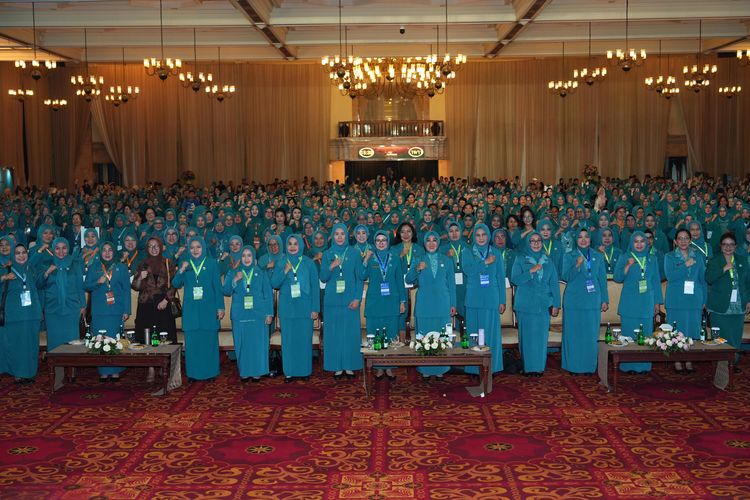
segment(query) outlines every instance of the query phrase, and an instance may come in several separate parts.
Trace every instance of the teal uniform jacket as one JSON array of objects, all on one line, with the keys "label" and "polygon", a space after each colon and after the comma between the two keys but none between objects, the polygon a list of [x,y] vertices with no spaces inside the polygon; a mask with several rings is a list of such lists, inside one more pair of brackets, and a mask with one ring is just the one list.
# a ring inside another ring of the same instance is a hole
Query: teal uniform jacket
[{"label": "teal uniform jacket", "polygon": [[[623,252],[616,265],[614,278],[616,282],[623,283],[622,291],[618,311],[619,316],[644,317],[648,316],[652,318],[655,305],[663,303],[658,260],[654,254],[646,254],[646,267],[643,277],[647,287],[644,293],[639,292],[639,283],[641,279],[641,269],[637,262],[633,263],[626,275],[624,269],[628,260],[631,256],[630,252]],[[645,334],[649,331],[652,326],[649,321],[649,325],[644,324]],[[623,331],[623,335],[632,337],[632,332]]]},{"label": "teal uniform jacket", "polygon": [[46,317],[53,323],[55,316],[80,315],[80,310],[86,306],[86,298],[83,286],[82,268],[79,262],[73,259],[69,268],[58,268],[45,279],[44,275],[45,269],[39,269],[38,285],[43,298],[43,306]]},{"label": "teal uniform jacket", "polygon": [[[439,252],[447,256],[453,261],[454,278],[456,273],[462,273],[461,280],[464,282],[461,284],[456,283],[457,308],[458,314],[465,317],[466,279],[463,267],[465,259],[470,256],[470,250],[468,244],[461,239],[457,241],[446,241],[440,244]],[[453,249],[453,255],[449,257],[447,253]]]},{"label": "teal uniform jacket", "polygon": [[[363,291],[363,282],[360,276],[361,258],[356,248],[349,246],[343,252],[332,247],[323,253],[319,277],[321,282],[326,284],[324,295],[324,305],[347,306],[353,301],[362,299]],[[342,261],[339,266],[331,270],[329,265],[338,257]],[[338,282],[344,281],[344,290],[340,294]],[[328,321],[335,321],[337,318],[327,318]]]},{"label": "teal uniform jacket", "polygon": [[614,279],[614,271],[620,256],[622,254],[622,250],[614,244],[607,248],[604,248],[604,252],[601,252],[604,262],[606,276],[607,280]]},{"label": "teal uniform jacket", "polygon": [[[505,279],[506,275],[504,258],[496,248],[488,247],[489,253],[495,257],[495,261],[488,266],[478,252],[469,249],[464,257],[464,272],[466,276],[466,308],[472,308],[487,309],[491,308],[497,310],[500,304],[505,304]],[[482,284],[482,277],[487,277],[487,284]]]},{"label": "teal uniform jacket", "polygon": [[541,313],[547,315],[550,307],[560,308],[560,301],[559,278],[554,264],[549,260],[542,265],[542,278],[538,279],[530,273],[530,269],[535,266],[522,255],[518,255],[513,265],[511,276],[511,282],[517,287],[514,302],[514,311],[528,313]]},{"label": "teal uniform jacket", "polygon": [[[117,263],[111,265],[111,280],[104,283],[98,283],[99,279],[105,274],[100,259],[96,260],[90,267],[83,285],[84,290],[91,293],[91,308],[92,316],[98,316],[102,315],[120,317],[120,323],[123,314],[131,315],[131,299],[129,275],[125,265]],[[107,296],[108,292],[112,292],[113,303],[108,303]],[[111,335],[118,332],[107,332]]]},{"label": "teal uniform jacket", "polygon": [[[450,308],[456,306],[456,294],[455,277],[453,271],[453,264],[450,258],[444,255],[438,254],[438,268],[434,277],[427,258],[423,257],[413,263],[411,270],[406,275],[406,283],[419,285],[416,298],[415,316],[428,318],[450,316]],[[420,262],[424,262],[428,265],[423,271],[416,271]]]},{"label": "teal uniform jacket", "polygon": [[[401,260],[387,249],[385,259],[379,259],[374,252],[367,263],[362,262],[359,271],[360,281],[368,280],[368,286],[365,303],[365,314],[366,318],[375,317],[399,316],[400,303],[407,303],[407,295],[402,276]],[[388,284],[388,295],[383,292],[383,282]],[[385,274],[381,269],[381,265],[385,270]]]},{"label": "teal uniform jacket", "polygon": [[[729,271],[725,271],[724,268],[726,261],[723,254],[719,253],[710,259],[706,267],[705,280],[708,286],[707,309],[723,314],[729,309],[732,290],[732,278]],[[736,277],[736,281],[740,294],[741,306],[743,312],[750,297],[750,273],[748,269],[748,262],[746,258],[736,254],[734,255],[735,261],[734,266]]]},{"label": "teal uniform jacket", "polygon": [[[702,254],[689,248],[689,257],[694,259],[695,263],[688,268],[678,248],[665,255],[664,262],[665,275],[667,282],[665,301],[666,310],[675,309],[694,309],[701,310],[706,303],[708,289],[705,279],[706,264]],[[685,282],[692,282],[692,293],[685,293],[686,289]]]},{"label": "teal uniform jacket", "polygon": [[[8,281],[8,292],[5,307],[5,317],[6,325],[14,322],[41,321],[42,311],[42,296],[37,288],[39,285],[43,286],[45,281],[42,275],[43,271],[35,268],[30,264],[26,264],[26,273],[20,273],[21,277],[16,276],[16,279]],[[27,306],[23,306],[21,302],[21,294],[26,290],[30,292],[31,305]],[[2,290],[5,283],[0,283],[0,293]],[[5,269],[3,269],[3,274],[6,274]],[[25,276],[25,283],[23,279]]]},{"label": "teal uniform jacket", "polygon": [[[35,269],[31,264],[27,263],[24,270],[20,265],[15,264],[11,272],[15,274],[16,278],[0,284],[0,290],[8,285],[5,307],[5,325],[0,327],[0,373],[8,373],[19,379],[32,379],[36,375],[38,366],[39,338],[42,310],[40,298],[37,288],[37,274]],[[4,269],[2,273],[7,274]]]},{"label": "teal uniform jacket", "polygon": [[[215,260],[204,253],[203,267],[197,275],[190,263],[185,271],[179,271],[175,274],[172,284],[175,288],[184,287],[183,298],[183,316],[182,320],[183,330],[196,330],[219,331],[220,322],[217,317],[217,311],[224,311],[223,295],[218,266]],[[197,288],[202,289],[202,298],[197,298]],[[195,265],[197,270],[200,265]]]},{"label": "teal uniform jacket", "polygon": [[[564,293],[564,307],[566,311],[573,310],[601,310],[601,303],[609,303],[606,274],[606,261],[600,252],[590,249],[590,260],[584,259],[580,267],[576,267],[577,259],[583,254],[577,249],[565,255],[563,265],[562,280],[566,282]],[[589,280],[593,286],[593,291],[589,291],[588,286]]]},{"label": "teal uniform jacket", "polygon": [[562,265],[563,255],[566,253],[560,241],[552,238],[548,240],[543,240],[543,246],[542,251],[553,263],[558,276],[562,273]]},{"label": "teal uniform jacket", "polygon": [[[287,262],[287,258],[281,259],[276,265],[273,272],[271,283],[273,288],[279,289],[278,310],[279,316],[292,319],[310,319],[311,313],[320,311],[320,288],[317,268],[314,262],[306,256],[302,256],[297,271],[297,279],[295,280],[295,273],[292,269],[288,273],[284,272]],[[291,288],[293,283],[300,283],[300,296],[292,299]]]},{"label": "teal uniform jacket", "polygon": [[[252,272],[246,272],[238,282],[234,283],[235,275],[243,271],[236,270],[226,275],[222,287],[223,295],[232,297],[231,302],[230,317],[233,322],[237,322],[250,320],[265,321],[266,317],[273,316],[273,293],[267,273],[257,266],[253,266]],[[253,302],[247,301],[246,297],[251,297]]]}]

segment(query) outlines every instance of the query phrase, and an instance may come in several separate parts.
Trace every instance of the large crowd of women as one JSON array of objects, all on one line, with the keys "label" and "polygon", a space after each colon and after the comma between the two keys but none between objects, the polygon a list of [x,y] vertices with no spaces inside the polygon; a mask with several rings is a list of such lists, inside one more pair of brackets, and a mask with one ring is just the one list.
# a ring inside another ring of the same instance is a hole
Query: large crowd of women
[{"label": "large crowd of women", "polygon": [[[31,383],[38,369],[39,331],[45,329],[48,351],[79,338],[81,317],[90,319],[92,330],[114,336],[134,311],[137,339],[151,328],[177,341],[173,304],[178,296],[182,302],[186,370],[189,380],[213,380],[220,372],[218,330],[225,314],[224,297],[231,297],[230,315],[237,367],[242,381],[256,381],[269,373],[269,336],[279,318],[284,380],[306,379],[312,374],[314,324],[323,319],[323,369],[337,379],[354,377],[362,367],[362,333],[386,332],[389,338],[405,340],[410,291],[415,298],[413,336],[440,329],[448,323],[463,324],[468,332],[482,331],[492,351],[492,372],[503,371],[501,315],[512,305],[518,325],[519,349],[525,376],[542,376],[546,367],[550,319],[562,312],[562,368],[573,374],[595,373],[602,312],[616,306],[625,336],[642,325],[650,329],[664,305],[667,321],[692,338],[699,337],[702,318],[706,318],[734,348],[740,348],[745,315],[749,313],[750,177],[730,183],[700,176],[686,181],[624,179],[568,180],[548,187],[537,181],[523,187],[517,179],[500,181],[448,179],[426,182],[373,180],[354,184],[277,181],[271,184],[213,185],[202,190],[187,186],[130,188],[102,185],[74,190],[27,188],[5,193],[0,212],[0,257],[4,323],[0,328],[0,373],[9,373],[19,384]],[[607,281],[623,283],[618,304],[610,304]],[[123,368],[100,368],[101,380],[118,380]],[[423,375],[442,377],[449,367],[420,368]],[[623,370],[645,372],[649,363],[623,365]],[[395,378],[394,371],[378,371],[377,378]],[[506,304],[506,289],[514,287],[512,304]],[[677,363],[676,371],[692,371],[694,367]],[[131,289],[137,291],[137,304],[131,304]]]}]

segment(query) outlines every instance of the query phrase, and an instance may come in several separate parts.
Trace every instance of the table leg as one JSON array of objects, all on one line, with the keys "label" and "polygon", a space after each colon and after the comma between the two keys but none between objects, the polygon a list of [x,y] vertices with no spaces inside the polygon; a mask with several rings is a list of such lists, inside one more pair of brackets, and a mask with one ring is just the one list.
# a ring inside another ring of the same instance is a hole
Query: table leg
[{"label": "table leg", "polygon": [[488,360],[483,360],[480,369],[480,385],[482,388],[483,394],[487,395],[488,391],[488,379],[490,375],[490,368]]},{"label": "table leg", "polygon": [[47,361],[49,373],[50,389],[50,395],[53,395],[55,390],[55,382],[56,384],[55,375],[55,368],[54,363],[50,362],[49,358]]},{"label": "table leg", "polygon": [[370,359],[366,359],[365,364],[365,389],[366,397],[369,397],[369,388],[372,387],[374,392],[373,379],[373,375],[372,370],[373,366]]},{"label": "table leg", "polygon": [[728,379],[727,390],[729,391],[733,391],[734,369],[734,362],[735,356],[733,353],[728,361]]},{"label": "table leg", "polygon": [[619,370],[620,360],[618,354],[613,354],[613,371],[614,369],[613,375],[613,379],[612,392],[616,392],[617,390],[619,374]]},{"label": "table leg", "polygon": [[162,365],[163,391],[163,396],[167,395],[169,380],[170,382],[171,370],[171,356],[166,365],[166,366]]}]

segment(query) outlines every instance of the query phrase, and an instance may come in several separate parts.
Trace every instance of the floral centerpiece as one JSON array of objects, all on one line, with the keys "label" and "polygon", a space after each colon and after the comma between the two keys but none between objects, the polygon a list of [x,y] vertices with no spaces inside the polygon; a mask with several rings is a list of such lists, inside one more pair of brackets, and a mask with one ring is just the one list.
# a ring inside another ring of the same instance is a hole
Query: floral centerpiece
[{"label": "floral centerpiece", "polygon": [[430,356],[439,355],[453,346],[446,335],[435,331],[423,335],[418,334],[415,340],[410,341],[410,348],[414,349],[419,354],[425,356]]},{"label": "floral centerpiece", "polygon": [[669,356],[672,352],[681,352],[689,350],[694,343],[693,339],[688,337],[682,332],[674,330],[670,328],[662,328],[655,332],[652,336],[645,339],[646,345],[651,346],[654,350],[661,351],[665,356]]},{"label": "floral centerpiece", "polygon": [[600,180],[599,174],[597,166],[590,164],[585,164],[583,170],[583,175],[584,179],[590,183],[598,184]]},{"label": "floral centerpiece", "polygon": [[99,334],[100,335],[93,336],[86,340],[85,345],[89,353],[96,354],[121,354],[124,345],[117,339]]}]

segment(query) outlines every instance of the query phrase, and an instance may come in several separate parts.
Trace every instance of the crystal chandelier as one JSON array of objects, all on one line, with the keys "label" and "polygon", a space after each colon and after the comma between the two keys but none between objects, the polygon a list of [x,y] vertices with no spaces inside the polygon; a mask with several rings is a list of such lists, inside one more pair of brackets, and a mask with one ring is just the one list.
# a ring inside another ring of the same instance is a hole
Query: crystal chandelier
[{"label": "crystal chandelier", "polygon": [[[236,86],[233,84],[227,84],[215,83],[212,85],[207,85],[205,88],[205,93],[211,98],[215,98],[218,102],[222,102],[233,97],[236,91]],[[218,51],[218,71],[217,76],[220,82],[221,80],[221,49],[219,46]]]},{"label": "crystal chandelier", "polygon": [[[105,100],[111,103],[115,107],[119,107],[120,104],[125,104],[132,100],[136,100],[140,93],[140,90],[138,86],[124,85],[110,86],[109,93],[105,96]],[[122,51],[122,68],[123,80],[125,80],[125,73],[126,69],[125,58],[125,50],[123,46]],[[117,70],[115,66],[115,79]]]},{"label": "crystal chandelier", "polygon": [[607,68],[598,66],[594,67],[591,63],[591,42],[592,38],[591,29],[592,24],[589,21],[588,40],[588,62],[587,67],[585,67],[580,70],[574,70],[574,79],[582,79],[588,86],[592,86],[594,83],[603,81],[606,77],[607,73]]},{"label": "crystal chandelier", "polygon": [[667,56],[667,74],[666,76],[662,74],[662,42],[660,39],[659,44],[659,72],[658,76],[650,76],[645,78],[644,83],[649,90],[653,90],[660,96],[669,99],[674,95],[679,93],[676,77],[669,75],[669,56]]},{"label": "crystal chandelier", "polygon": [[718,89],[719,94],[722,95],[728,99],[730,99],[736,95],[738,95],[742,90],[742,86],[725,86]]},{"label": "crystal chandelier", "polygon": [[44,99],[44,105],[50,107],[53,111],[57,111],[68,105],[67,100],[63,99]]},{"label": "crystal chandelier", "polygon": [[685,86],[697,93],[705,87],[709,86],[711,75],[717,74],[717,65],[706,63],[701,66],[702,38],[702,20],[699,20],[699,33],[697,63],[691,66],[686,65],[683,67],[684,81]]},{"label": "crystal chandelier", "polygon": [[197,47],[196,28],[193,29],[194,41],[194,68],[195,74],[189,71],[185,73],[180,72],[178,77],[181,85],[185,88],[191,88],[194,92],[198,92],[205,86],[210,86],[213,81],[213,75],[209,73],[198,72],[197,57]]},{"label": "crystal chandelier", "polygon": [[163,9],[162,0],[159,0],[160,22],[160,39],[161,55],[159,59],[156,58],[144,59],[144,66],[147,76],[156,76],[163,81],[167,79],[170,75],[175,76],[179,73],[182,66],[182,63],[180,59],[165,58],[164,55],[163,30]]},{"label": "crystal chandelier", "polygon": [[84,98],[85,102],[89,102],[94,98],[101,94],[101,88],[104,84],[104,80],[103,76],[96,76],[89,73],[88,55],[87,48],[87,32],[84,28],[84,43],[85,65],[85,75],[80,74],[71,77],[71,82],[76,88],[76,95]]},{"label": "crystal chandelier", "polygon": [[629,43],[629,0],[626,0],[625,23],[625,50],[619,49],[607,51],[607,57],[611,62],[620,66],[622,70],[626,72],[631,70],[635,66],[641,66],[647,58],[645,49],[636,50],[628,47]]},{"label": "crystal chandelier", "polygon": [[35,3],[32,2],[33,49],[33,59],[28,62],[24,60],[15,60],[15,67],[24,71],[27,67],[31,67],[30,75],[35,80],[39,80],[42,76],[42,69],[49,70],[54,70],[57,66],[56,61],[50,60],[43,60],[41,61],[37,59],[37,36],[35,18]]},{"label": "crystal chandelier", "polygon": [[[574,79],[565,81],[561,80],[555,81],[553,80],[548,82],[548,87],[551,93],[563,98],[576,92],[578,88],[578,81]],[[565,65],[565,44],[563,41],[562,46],[562,74],[566,74]]]},{"label": "crystal chandelier", "polygon": [[20,102],[24,102],[34,95],[34,91],[29,89],[8,89],[8,94]]},{"label": "crystal chandelier", "polygon": [[750,64],[750,49],[746,50],[745,49],[744,56],[742,50],[737,50],[736,56],[740,65],[743,66]]}]

